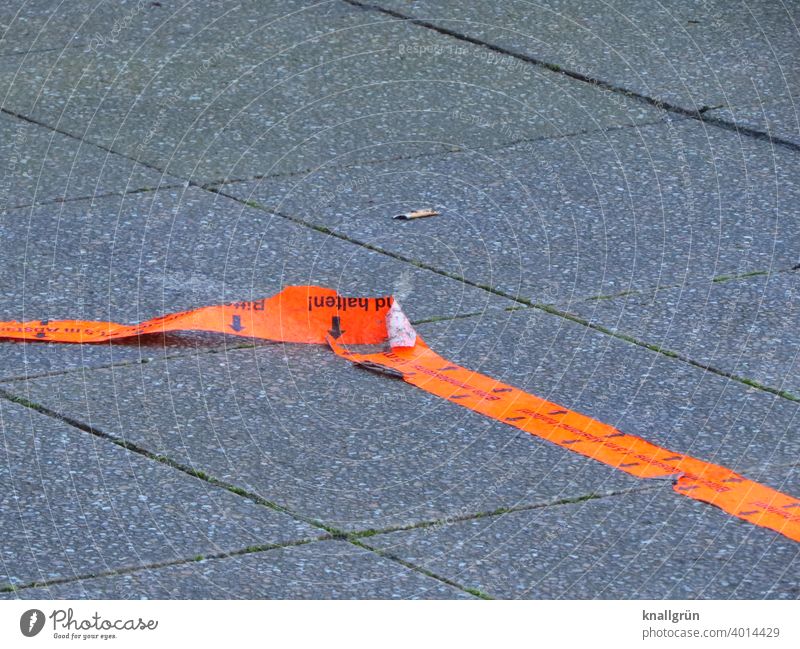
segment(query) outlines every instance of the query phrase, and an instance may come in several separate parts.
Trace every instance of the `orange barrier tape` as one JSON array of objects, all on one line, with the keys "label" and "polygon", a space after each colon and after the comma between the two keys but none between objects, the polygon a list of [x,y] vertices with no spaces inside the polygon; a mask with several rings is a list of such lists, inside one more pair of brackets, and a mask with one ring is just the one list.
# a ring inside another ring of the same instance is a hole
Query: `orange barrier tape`
[{"label": "orange barrier tape", "polygon": [[[311,286],[293,286],[272,297],[256,301],[206,307],[159,317],[136,325],[71,320],[0,323],[0,338],[75,343],[92,343],[145,334],[187,330],[208,331],[283,342],[329,344],[336,354],[356,364],[386,371],[423,390],[640,478],[672,478],[676,493],[714,505],[736,517],[800,541],[800,500],[745,478],[724,467],[669,450],[501,382],[451,363],[431,350],[418,336],[392,297],[356,298],[339,296],[333,289]],[[347,350],[346,345],[387,344],[390,349],[366,354]]]},{"label": "orange barrier tape", "polygon": [[367,298],[351,298],[339,296],[334,289],[311,286],[289,286],[274,296],[260,300],[205,307],[166,315],[148,320],[136,325],[125,325],[108,322],[65,320],[44,320],[24,322],[0,322],[0,338],[7,338],[68,343],[93,343],[148,334],[190,330],[222,333],[283,342],[324,344],[329,334],[346,344],[375,344],[386,340],[386,317],[393,301],[391,297]]}]

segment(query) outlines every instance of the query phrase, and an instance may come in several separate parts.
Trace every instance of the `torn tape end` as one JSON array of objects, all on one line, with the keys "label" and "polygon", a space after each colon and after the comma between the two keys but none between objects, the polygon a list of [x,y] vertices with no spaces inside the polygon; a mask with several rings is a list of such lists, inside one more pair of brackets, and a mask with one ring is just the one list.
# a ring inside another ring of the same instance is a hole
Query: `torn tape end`
[{"label": "torn tape end", "polygon": [[386,324],[389,343],[391,348],[402,347],[414,347],[417,342],[417,335],[415,330],[406,316],[403,312],[399,302],[395,299],[386,315]]}]

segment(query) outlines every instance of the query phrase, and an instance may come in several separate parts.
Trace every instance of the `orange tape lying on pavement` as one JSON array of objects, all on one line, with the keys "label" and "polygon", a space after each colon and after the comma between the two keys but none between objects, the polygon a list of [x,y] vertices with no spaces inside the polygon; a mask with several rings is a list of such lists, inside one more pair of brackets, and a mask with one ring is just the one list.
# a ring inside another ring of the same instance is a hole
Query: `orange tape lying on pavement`
[{"label": "orange tape lying on pavement", "polygon": [[[386,371],[427,392],[640,478],[672,478],[676,493],[714,505],[736,517],[800,541],[800,500],[745,478],[724,467],[665,449],[645,440],[501,382],[451,363],[431,350],[416,333],[392,297],[359,298],[339,296],[333,289],[311,286],[292,286],[267,299],[205,307],[158,317],[136,325],[74,320],[15,322],[0,322],[0,338],[72,343],[92,343],[148,334],[191,330],[223,333],[282,342],[328,344],[337,355],[362,366]],[[358,354],[345,346],[387,344],[388,350]]]},{"label": "orange tape lying on pavement", "polygon": [[275,296],[250,302],[238,302],[224,305],[203,307],[188,311],[170,314],[151,319],[136,325],[125,325],[107,322],[68,320],[44,320],[25,322],[0,322],[0,338],[7,338],[68,343],[93,343],[148,334],[181,331],[205,331],[284,342],[325,344],[327,335],[333,335],[346,344],[374,344],[386,340],[386,316],[392,304],[392,297],[366,298],[351,298],[339,296],[335,290],[311,286],[289,286]]}]

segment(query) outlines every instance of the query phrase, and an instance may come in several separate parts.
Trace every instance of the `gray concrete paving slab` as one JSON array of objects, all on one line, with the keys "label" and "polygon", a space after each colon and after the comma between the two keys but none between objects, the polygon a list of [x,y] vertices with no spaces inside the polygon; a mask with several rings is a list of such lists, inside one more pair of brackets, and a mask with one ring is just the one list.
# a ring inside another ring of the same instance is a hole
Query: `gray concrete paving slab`
[{"label": "gray concrete paving slab", "polygon": [[72,578],[142,565],[232,551],[253,545],[264,545],[318,537],[325,532],[177,470],[14,403],[0,399],[0,486],[0,587]]},{"label": "gray concrete paving slab", "polygon": [[[117,3],[111,3],[94,0],[74,0],[68,3],[54,3],[47,0],[22,0],[6,2],[0,8],[0,56],[10,56],[57,50],[69,47],[88,47],[93,37],[99,43],[100,39],[119,38],[134,28],[141,33],[145,21],[157,24],[158,16],[164,14],[154,3],[137,0],[123,0]],[[118,26],[115,33],[115,20]]]},{"label": "gray concrete paving slab", "polygon": [[[97,52],[114,48],[123,43],[157,41],[165,46],[177,49],[187,41],[205,34],[220,34],[250,22],[276,20],[285,15],[324,5],[331,13],[335,13],[340,0],[317,2],[310,0],[288,0],[277,5],[255,1],[243,2],[232,5],[221,0],[172,0],[165,2],[152,2],[148,0],[120,0],[113,2],[98,0],[73,0],[69,2],[54,3],[48,0],[19,0],[6,2],[0,8],[0,56],[33,55],[48,51],[62,51],[67,48]],[[70,56],[74,52],[64,52],[64,56]]]},{"label": "gray concrete paving slab", "polygon": [[[766,529],[744,523],[711,506],[674,494],[667,485],[660,489],[420,529],[369,537],[370,545],[498,598],[520,599],[799,599],[800,591],[797,576],[800,565],[800,548],[797,543]],[[797,494],[800,481],[796,471],[781,482],[792,484]]]},{"label": "gray concrete paving slab", "polygon": [[[795,153],[689,119],[673,122],[525,143],[495,151],[471,151],[370,165],[346,159],[304,175],[222,185],[220,191],[276,209],[512,295],[539,302],[560,303],[579,298],[675,284],[722,275],[789,267],[800,261],[800,227],[796,207],[800,202],[800,180]],[[405,223],[391,220],[393,214],[429,206],[440,209],[442,216]],[[467,111],[458,118],[470,119]]]},{"label": "gray concrete paving slab", "polygon": [[[191,466],[329,524],[351,530],[399,525],[638,487],[646,484],[392,379],[350,366],[320,347],[279,345],[86,373],[5,384],[12,393]],[[794,430],[800,405],[539,311],[517,312],[422,325],[419,329],[433,347],[450,359],[662,445],[755,476],[768,465],[795,461],[800,449]]]},{"label": "gray concrete paving slab", "polygon": [[[269,295],[289,284],[322,283],[349,295],[395,293],[428,342],[446,357],[670,448],[729,467],[771,486],[799,496],[796,379],[795,294],[800,232],[797,151],[713,125],[718,118],[797,143],[797,8],[760,0],[736,3],[623,0],[604,6],[555,0],[487,5],[381,0],[377,3],[685,109],[705,111],[706,124],[463,40],[344,2],[225,3],[220,0],[45,3],[33,0],[0,6],[0,240],[0,320],[72,317],[133,322],[174,310]],[[467,597],[467,593],[404,567],[392,557],[415,562],[458,583],[502,597],[799,598],[797,544],[672,493],[668,484],[635,479],[393,380],[352,366],[323,349],[190,334],[88,347],[0,342],[0,456],[0,586],[52,580],[69,582],[0,597],[357,598]],[[365,541],[391,553],[387,558],[336,540],[193,562],[198,557],[317,537],[321,530],[6,399],[10,394],[346,531],[375,531]],[[550,304],[647,342],[649,350],[541,310],[504,311],[514,303],[496,293]],[[656,352],[657,345],[789,394],[781,396]],[[432,206],[442,215],[404,224],[392,214]]]},{"label": "gray concrete paving slab", "polygon": [[800,273],[793,271],[729,279],[722,277],[716,282],[693,284],[646,294],[633,294],[612,299],[576,301],[564,306],[568,311],[609,329],[675,352],[708,366],[749,379],[800,398],[800,336],[796,328],[800,317]]},{"label": "gray concrete paving slab", "polygon": [[215,559],[92,579],[88,579],[42,588],[26,589],[0,596],[0,599],[310,599],[471,599],[472,595],[346,542],[329,541],[289,547],[221,559]]},{"label": "gray concrete paving slab", "polygon": [[[800,84],[795,63],[800,44],[799,15],[796,4],[754,0],[730,2],[709,0],[699,3],[665,0],[655,5],[645,0],[621,0],[601,5],[588,1],[547,0],[534,3],[518,0],[500,3],[461,3],[456,0],[379,0],[376,4],[553,65],[694,111],[709,107],[759,106],[777,99],[799,96]],[[796,112],[792,122],[773,122],[774,135],[797,137]],[[755,128],[764,128],[761,119]]]},{"label": "gray concrete paving slab", "polygon": [[179,182],[121,156],[115,155],[43,127],[0,113],[0,213],[0,218],[4,223],[13,217],[5,214],[6,210],[20,206],[153,188]]},{"label": "gray concrete paving slab", "polygon": [[308,516],[341,529],[354,530],[401,525],[524,504],[541,503],[637,487],[639,482],[610,468],[534,440],[507,427],[393,379],[353,367],[319,346],[273,346],[97,371],[80,378],[76,375],[5,384],[6,389],[58,412],[190,466]]},{"label": "gray concrete paving slab", "polygon": [[708,111],[707,116],[734,123],[739,126],[766,133],[771,136],[800,146],[800,94],[791,95],[787,94],[780,97],[771,97],[765,102],[750,106],[744,106],[726,107]]},{"label": "gray concrete paving slab", "polygon": [[757,479],[767,466],[795,462],[800,450],[800,440],[796,434],[800,411],[798,403],[749,386],[539,310],[534,309],[459,321],[432,323],[418,328],[428,343],[448,359],[595,418],[668,449],[722,465]]},{"label": "gray concrete paving slab", "polygon": [[[181,187],[157,192],[108,197],[8,211],[8,227],[3,228],[3,262],[0,266],[0,321],[68,318],[135,322],[166,313],[207,305],[270,296],[290,284],[312,284],[330,286],[349,296],[402,294],[404,303],[420,318],[473,313],[511,303],[503,298],[281,218],[207,191]],[[224,349],[253,342],[244,339],[192,334],[149,339],[135,339],[122,343],[77,346],[0,343],[0,379],[158,358],[169,354],[213,347]]]},{"label": "gray concrete paving slab", "polygon": [[[302,171],[356,150],[363,160],[394,158],[471,146],[497,146],[521,137],[540,137],[662,119],[660,110],[620,96],[609,97],[589,86],[507,57],[487,57],[483,47],[455,42],[427,30],[355,8],[340,2],[300,11],[290,6],[279,19],[271,11],[255,18],[250,11],[229,11],[220,23],[173,38],[155,31],[150,39],[120,42],[96,51],[45,52],[0,60],[0,79],[6,89],[3,106],[179,176],[204,181]],[[505,129],[484,129],[477,123],[452,118],[455,111],[466,111],[478,121],[505,124]]]}]

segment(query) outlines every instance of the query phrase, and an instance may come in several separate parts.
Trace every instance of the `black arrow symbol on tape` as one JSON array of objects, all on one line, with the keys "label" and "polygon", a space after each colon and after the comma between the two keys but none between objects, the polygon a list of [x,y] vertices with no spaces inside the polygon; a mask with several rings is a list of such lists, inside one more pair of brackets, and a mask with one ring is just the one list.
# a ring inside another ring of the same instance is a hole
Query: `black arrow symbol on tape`
[{"label": "black arrow symbol on tape", "polygon": [[341,331],[340,317],[336,316],[332,316],[332,328],[328,332],[334,340],[336,340],[345,333],[342,329]]},{"label": "black arrow symbol on tape", "polygon": [[245,328],[241,324],[241,317],[235,314],[232,318],[232,324],[228,325],[236,332],[240,332]]}]

